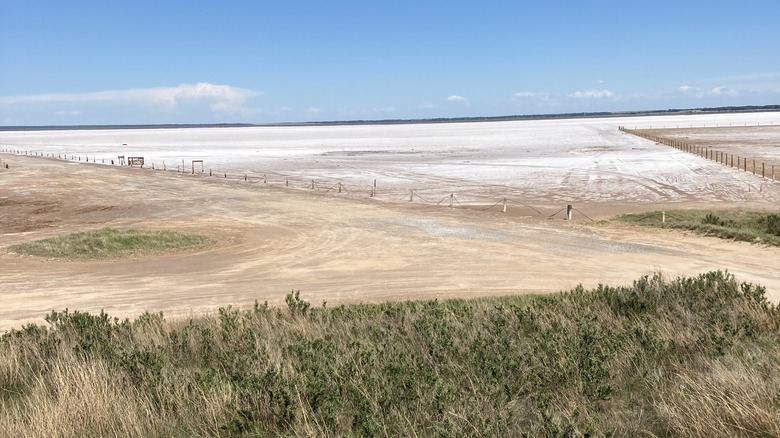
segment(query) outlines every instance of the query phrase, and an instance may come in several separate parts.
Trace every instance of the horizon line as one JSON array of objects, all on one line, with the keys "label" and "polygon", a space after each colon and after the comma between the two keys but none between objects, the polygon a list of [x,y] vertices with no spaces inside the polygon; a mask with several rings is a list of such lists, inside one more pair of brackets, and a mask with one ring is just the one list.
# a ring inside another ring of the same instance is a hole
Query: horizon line
[{"label": "horizon line", "polygon": [[186,123],[110,124],[56,125],[0,125],[0,131],[46,130],[113,129],[162,129],[183,128],[256,127],[303,126],[373,125],[444,123],[486,122],[499,121],[532,120],[591,118],[605,118],[627,116],[666,115],[706,113],[770,112],[780,110],[780,103],[770,105],[751,105],[695,108],[616,111],[556,113],[517,115],[446,117],[434,118],[346,120],[292,122],[258,123],[233,123],[229,122],[221,123]]}]

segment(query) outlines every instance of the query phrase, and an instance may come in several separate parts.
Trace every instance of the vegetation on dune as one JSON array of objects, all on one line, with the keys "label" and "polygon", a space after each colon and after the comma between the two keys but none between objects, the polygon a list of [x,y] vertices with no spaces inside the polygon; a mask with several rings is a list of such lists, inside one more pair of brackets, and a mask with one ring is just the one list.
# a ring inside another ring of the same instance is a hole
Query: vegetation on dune
[{"label": "vegetation on dune", "polygon": [[689,230],[699,234],[727,239],[759,243],[776,246],[780,246],[780,214],[734,210],[712,211],[684,210],[665,211],[666,222],[662,222],[662,212],[657,211],[635,214],[625,214],[617,217],[618,221],[644,226],[663,228]]},{"label": "vegetation on dune", "polygon": [[248,311],[222,307],[216,315],[186,320],[165,320],[162,314],[147,313],[131,321],[79,312],[52,312],[46,319],[50,326],[29,325],[0,337],[0,429],[12,436],[578,436],[779,436],[780,428],[780,312],[765,300],[764,288],[738,282],[728,273],[712,272],[693,278],[666,279],[660,275],[642,277],[630,287],[601,286],[588,292],[582,288],[549,296],[521,296],[467,300],[421,301],[332,307],[312,307],[296,293],[287,296],[285,310],[258,304]]},{"label": "vegetation on dune", "polygon": [[69,235],[44,239],[36,241],[10,246],[9,250],[21,254],[52,258],[77,259],[95,259],[121,257],[143,254],[157,253],[203,246],[210,244],[211,240],[204,236],[166,230],[141,230],[131,229],[124,231],[107,227],[96,230],[74,233]]}]

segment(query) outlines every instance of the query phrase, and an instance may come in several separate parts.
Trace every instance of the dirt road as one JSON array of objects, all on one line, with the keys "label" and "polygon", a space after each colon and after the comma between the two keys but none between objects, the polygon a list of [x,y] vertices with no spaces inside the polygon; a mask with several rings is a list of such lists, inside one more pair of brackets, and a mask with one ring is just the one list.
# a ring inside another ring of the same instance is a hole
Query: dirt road
[{"label": "dirt road", "polygon": [[[394,300],[553,292],[582,284],[589,287],[599,283],[628,284],[639,276],[660,270],[671,276],[696,274],[713,269],[727,269],[741,279],[766,285],[773,300],[780,301],[780,250],[682,233],[593,224],[581,217],[571,222],[546,217],[555,211],[542,211],[541,216],[513,206],[504,214],[498,209],[479,211],[417,204],[380,202],[368,197],[341,198],[337,192],[319,193],[269,184],[250,184],[239,181],[146,170],[73,163],[45,158],[1,155],[10,168],[0,171],[0,331],[39,321],[51,310],[105,311],[116,317],[135,316],[144,311],[163,311],[167,316],[195,314],[228,305],[245,306],[257,300],[279,305],[288,291],[301,289],[301,296],[315,305]],[[144,258],[86,262],[36,259],[7,252],[8,245],[105,226],[179,229],[213,236],[219,243],[205,250]],[[587,210],[595,220],[623,211],[655,208],[593,204]]]}]

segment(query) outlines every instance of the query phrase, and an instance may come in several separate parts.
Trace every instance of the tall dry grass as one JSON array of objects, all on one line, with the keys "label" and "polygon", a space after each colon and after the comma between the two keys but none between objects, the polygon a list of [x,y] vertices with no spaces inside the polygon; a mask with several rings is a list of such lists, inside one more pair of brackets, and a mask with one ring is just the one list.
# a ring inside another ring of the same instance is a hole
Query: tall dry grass
[{"label": "tall dry grass", "polygon": [[313,307],[295,294],[288,295],[286,310],[259,305],[247,310],[224,308],[214,315],[188,320],[166,321],[161,314],[146,314],[130,322],[76,312],[54,312],[47,317],[50,327],[29,326],[5,335],[0,343],[0,427],[14,436],[521,436],[778,436],[780,388],[780,314],[765,300],[763,288],[737,282],[730,274],[715,272],[692,278],[667,279],[660,275],[642,277],[631,287],[601,287],[588,291],[581,288],[554,295],[356,305],[331,308]]},{"label": "tall dry grass", "polygon": [[780,372],[780,364],[776,356],[768,357],[757,351],[762,358],[758,363],[764,365],[761,370],[753,367],[752,353],[738,359],[731,355],[717,359],[710,359],[701,364],[699,369],[682,368],[671,372],[667,380],[657,382],[659,390],[653,393],[655,406],[660,419],[668,430],[675,436],[732,436],[737,437],[780,436],[780,419],[777,414],[780,401],[780,388],[774,380]]}]

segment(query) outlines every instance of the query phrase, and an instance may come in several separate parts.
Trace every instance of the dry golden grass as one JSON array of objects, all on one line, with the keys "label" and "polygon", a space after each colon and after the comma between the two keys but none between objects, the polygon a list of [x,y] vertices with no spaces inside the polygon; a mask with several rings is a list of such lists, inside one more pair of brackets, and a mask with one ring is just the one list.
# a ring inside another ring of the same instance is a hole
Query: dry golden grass
[{"label": "dry golden grass", "polygon": [[731,275],[715,272],[692,278],[643,277],[630,288],[577,289],[556,295],[397,303],[314,308],[294,294],[288,295],[286,310],[259,305],[245,312],[223,307],[218,314],[184,321],[165,321],[160,314],[146,314],[133,321],[116,321],[104,315],[63,312],[49,315],[50,328],[31,326],[5,335],[0,343],[0,427],[12,436],[46,437],[111,436],[522,436],[780,436],[780,312],[765,301],[763,288],[737,283]]},{"label": "dry golden grass", "polygon": [[[769,436],[780,436],[780,422],[777,405],[780,400],[780,385],[777,381],[780,370],[780,364],[776,355],[767,358],[763,352],[753,351],[740,360],[731,356],[719,359],[709,359],[702,364],[700,371],[682,368],[673,372],[665,382],[658,382],[662,389],[655,394],[655,404],[660,418],[675,436],[742,437]],[[761,369],[756,369],[744,361],[766,365]],[[763,356],[759,361],[753,361],[754,353]]]},{"label": "dry golden grass", "polygon": [[[23,404],[19,400],[5,401],[2,405],[2,418],[3,428],[9,436],[26,437],[59,436],[67,437],[88,436],[148,436],[153,425],[144,418],[151,413],[151,409],[135,389],[125,385],[122,378],[111,371],[103,361],[79,362],[64,352],[63,356],[51,362],[46,372],[27,382]],[[6,356],[5,360],[15,361],[19,358]]]}]

